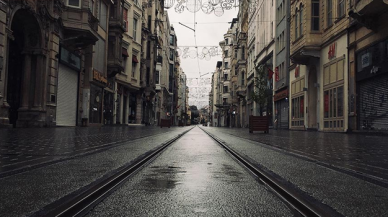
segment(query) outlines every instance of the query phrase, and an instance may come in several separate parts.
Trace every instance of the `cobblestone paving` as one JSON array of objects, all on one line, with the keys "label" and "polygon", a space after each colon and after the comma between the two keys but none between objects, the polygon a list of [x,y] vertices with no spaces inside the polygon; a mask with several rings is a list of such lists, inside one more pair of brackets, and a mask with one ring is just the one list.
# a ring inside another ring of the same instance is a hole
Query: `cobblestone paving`
[{"label": "cobblestone paving", "polygon": [[8,129],[0,129],[0,173],[14,169],[27,166],[33,164],[44,162],[58,158],[86,152],[105,146],[118,143],[119,142],[128,141],[136,139],[161,133],[165,133],[174,130],[174,128],[144,127],[145,126],[105,126],[103,127],[94,127],[82,128],[78,127],[48,128]]},{"label": "cobblestone paving", "polygon": [[210,127],[204,127],[205,130],[209,130],[214,133],[225,133],[247,139],[252,140],[308,157],[328,164],[359,172],[376,177],[379,179],[385,179],[385,182],[388,182],[388,136],[382,136],[359,134],[331,133],[281,130],[270,130],[270,134],[255,132],[250,134],[247,128],[232,128]]}]

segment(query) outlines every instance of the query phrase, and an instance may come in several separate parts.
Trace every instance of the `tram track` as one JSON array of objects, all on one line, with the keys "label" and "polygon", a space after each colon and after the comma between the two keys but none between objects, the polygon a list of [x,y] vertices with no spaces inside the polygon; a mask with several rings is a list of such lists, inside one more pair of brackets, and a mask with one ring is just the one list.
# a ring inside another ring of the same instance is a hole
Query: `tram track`
[{"label": "tram track", "polygon": [[242,165],[268,187],[288,205],[294,209],[298,212],[303,216],[313,217],[336,216],[343,216],[320,202],[315,201],[311,201],[311,198],[308,198],[295,190],[285,185],[277,179],[267,172],[255,166],[247,159],[243,157],[237,152],[230,148],[226,143],[222,141],[218,138],[201,127],[198,127],[209,136],[218,144],[228,152],[237,161]]},{"label": "tram track", "polygon": [[[98,204],[114,192],[118,188],[124,184],[128,179],[154,160],[165,150],[181,137],[194,128],[194,126],[188,130],[169,140],[134,163],[119,170],[112,175],[108,177],[96,184],[90,186],[84,190],[68,198],[64,201],[58,202],[54,202],[32,216],[58,217],[65,216],[84,216]],[[227,144],[200,127],[199,128],[204,132],[225,150],[239,163],[255,176],[286,204],[297,212],[302,216],[342,216],[342,215],[330,209],[326,209],[325,205],[318,204],[316,201],[312,201],[294,190],[286,186],[273,177],[268,173],[258,168],[238,153],[227,146]]]},{"label": "tram track", "polygon": [[82,191],[75,194],[69,195],[65,198],[48,205],[41,210],[33,214],[32,216],[58,217],[77,216],[83,216],[102,200],[107,197],[119,187],[131,176],[137,172],[143,167],[154,160],[159,155],[167,148],[177,140],[195,127],[192,127],[169,140],[163,143],[159,147],[143,156],[134,163],[120,169],[113,174],[107,177],[95,184],[92,184]]}]

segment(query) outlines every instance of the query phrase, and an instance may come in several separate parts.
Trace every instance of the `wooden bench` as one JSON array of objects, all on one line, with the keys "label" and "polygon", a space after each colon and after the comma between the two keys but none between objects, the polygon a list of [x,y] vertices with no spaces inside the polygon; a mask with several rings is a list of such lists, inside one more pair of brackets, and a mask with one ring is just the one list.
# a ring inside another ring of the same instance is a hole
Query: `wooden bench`
[{"label": "wooden bench", "polygon": [[249,133],[253,133],[253,131],[264,131],[264,133],[269,133],[269,125],[268,116],[255,116],[251,115],[250,117],[249,115]]},{"label": "wooden bench", "polygon": [[171,120],[169,119],[161,119],[160,124],[160,128],[165,127],[166,127],[170,128],[171,124]]}]

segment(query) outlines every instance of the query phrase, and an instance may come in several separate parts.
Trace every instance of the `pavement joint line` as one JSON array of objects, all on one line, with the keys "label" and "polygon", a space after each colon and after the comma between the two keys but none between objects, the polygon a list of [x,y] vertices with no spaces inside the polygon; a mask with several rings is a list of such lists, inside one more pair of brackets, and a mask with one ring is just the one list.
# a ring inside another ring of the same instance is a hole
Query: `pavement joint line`
[{"label": "pavement joint line", "polygon": [[[348,168],[333,164],[322,161],[308,156],[309,154],[301,151],[295,150],[288,150],[273,146],[269,144],[264,143],[249,139],[240,136],[222,132],[223,133],[228,135],[231,136],[237,137],[248,142],[258,145],[292,156],[300,158],[300,159],[315,163],[318,165],[323,166],[327,168],[333,169],[340,172],[350,175],[357,178],[361,178],[365,181],[367,181],[373,184],[376,184],[382,187],[387,188],[388,188],[388,180],[385,179],[380,177],[365,173],[360,171],[356,171]],[[372,166],[364,163],[360,163],[363,165],[367,167]]]},{"label": "pavement joint line", "polygon": [[[304,196],[300,193],[284,185],[272,175],[259,168],[252,163],[236,151],[231,148],[226,144],[223,144],[218,137],[211,133],[210,133],[201,127],[198,127],[202,130],[212,138],[218,143],[227,151],[231,154],[241,163],[254,174],[264,183],[277,195],[283,199],[286,203],[297,210],[301,215],[306,216],[344,216],[332,208],[318,201],[314,198],[310,196]],[[309,195],[305,192],[298,188],[298,190],[306,195]],[[313,199],[314,203],[310,201]]]}]

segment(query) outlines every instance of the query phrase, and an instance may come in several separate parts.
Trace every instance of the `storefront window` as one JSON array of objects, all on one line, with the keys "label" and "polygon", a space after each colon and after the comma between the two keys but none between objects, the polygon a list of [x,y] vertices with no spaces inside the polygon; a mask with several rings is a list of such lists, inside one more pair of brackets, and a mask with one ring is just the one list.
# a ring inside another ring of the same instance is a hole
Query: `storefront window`
[{"label": "storefront window", "polygon": [[99,87],[91,84],[90,91],[90,111],[89,116],[90,120],[88,121],[91,123],[101,123],[102,107],[102,88]]},{"label": "storefront window", "polygon": [[292,99],[292,126],[304,126],[304,97],[303,95]]},{"label": "storefront window", "polygon": [[342,128],[343,126],[343,115],[344,113],[343,108],[344,110],[343,103],[343,86],[338,86],[340,87],[335,87],[324,91],[324,128]]}]

